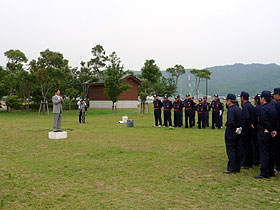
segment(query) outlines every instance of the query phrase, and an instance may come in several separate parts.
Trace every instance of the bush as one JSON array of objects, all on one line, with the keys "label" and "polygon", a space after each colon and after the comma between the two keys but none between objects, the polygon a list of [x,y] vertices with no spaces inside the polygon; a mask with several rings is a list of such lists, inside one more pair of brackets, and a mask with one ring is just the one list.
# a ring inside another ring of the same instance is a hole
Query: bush
[{"label": "bush", "polygon": [[18,96],[8,96],[6,99],[6,104],[8,108],[9,106],[9,108],[18,110],[19,109],[22,107],[22,99],[17,97]]}]

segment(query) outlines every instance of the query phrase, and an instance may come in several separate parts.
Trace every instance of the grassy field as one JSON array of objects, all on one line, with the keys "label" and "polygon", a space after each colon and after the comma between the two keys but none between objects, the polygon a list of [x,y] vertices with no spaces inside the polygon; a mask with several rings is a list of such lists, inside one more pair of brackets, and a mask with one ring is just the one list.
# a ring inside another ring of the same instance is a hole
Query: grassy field
[{"label": "grassy field", "polygon": [[[226,168],[227,159],[224,140],[224,129],[218,130],[208,129],[204,130],[179,128],[173,129],[152,127],[154,122],[152,114],[141,115],[135,110],[119,110],[117,114],[112,114],[110,110],[90,110],[87,114],[88,124],[82,125],[78,123],[77,111],[64,111],[62,128],[68,132],[68,138],[64,140],[48,140],[48,132],[52,126],[52,116],[39,116],[34,113],[17,112],[11,113],[0,113],[0,209],[118,209],[263,209],[280,209],[280,179],[278,174],[275,178],[265,180],[257,180],[252,177],[259,174],[259,167],[247,170],[242,170],[240,174],[226,175],[222,173]],[[128,128],[123,124],[116,124],[125,113],[135,121],[135,128]]]}]

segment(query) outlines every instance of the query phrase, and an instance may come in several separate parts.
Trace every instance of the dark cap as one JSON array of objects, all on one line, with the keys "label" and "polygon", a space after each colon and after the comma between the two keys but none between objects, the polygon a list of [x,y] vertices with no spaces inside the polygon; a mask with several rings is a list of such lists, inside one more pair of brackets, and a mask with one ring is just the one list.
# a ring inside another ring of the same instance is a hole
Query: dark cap
[{"label": "dark cap", "polygon": [[177,98],[180,98],[180,95],[177,95]]},{"label": "dark cap", "polygon": [[166,94],[165,93],[164,98],[168,98],[168,95]]},{"label": "dark cap", "polygon": [[241,98],[242,96],[245,100],[249,100],[249,93],[248,93],[244,91],[242,91],[240,95]]},{"label": "dark cap", "polygon": [[190,94],[186,94],[186,97],[190,97]]},{"label": "dark cap", "polygon": [[271,99],[271,92],[269,91],[262,91],[261,95],[260,96],[260,97],[264,97],[266,99]]},{"label": "dark cap", "polygon": [[173,98],[177,99],[177,95]]},{"label": "dark cap", "polygon": [[280,94],[280,88],[275,88],[274,91],[273,95],[276,94]]},{"label": "dark cap", "polygon": [[255,95],[257,96],[252,96],[252,98],[256,100],[260,98],[261,95],[259,94]]},{"label": "dark cap", "polygon": [[199,101],[202,101],[204,99],[200,98],[199,97]]},{"label": "dark cap", "polygon": [[226,98],[226,100],[236,100],[236,95],[229,93]]},{"label": "dark cap", "polygon": [[219,97],[219,95],[218,94],[214,94],[214,97]]},{"label": "dark cap", "polygon": [[205,96],[203,96],[203,99],[207,99],[207,97]]}]

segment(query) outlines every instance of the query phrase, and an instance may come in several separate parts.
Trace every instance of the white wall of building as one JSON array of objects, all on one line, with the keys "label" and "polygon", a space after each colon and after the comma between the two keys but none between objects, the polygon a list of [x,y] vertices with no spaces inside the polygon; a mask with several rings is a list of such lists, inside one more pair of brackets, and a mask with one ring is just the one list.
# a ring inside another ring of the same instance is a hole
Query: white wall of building
[{"label": "white wall of building", "polygon": [[[103,101],[100,100],[96,101],[90,101],[89,103],[89,107],[92,108],[102,109],[103,108],[108,109],[106,108],[111,109],[112,107],[112,102],[110,101]],[[138,108],[138,101],[131,101],[125,100],[121,100],[115,103],[117,109],[128,108]]]}]

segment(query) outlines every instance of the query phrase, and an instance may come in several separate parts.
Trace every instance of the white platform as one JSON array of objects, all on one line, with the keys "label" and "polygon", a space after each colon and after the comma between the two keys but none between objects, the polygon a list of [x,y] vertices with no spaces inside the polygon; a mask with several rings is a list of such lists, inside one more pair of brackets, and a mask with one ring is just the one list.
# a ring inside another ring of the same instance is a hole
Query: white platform
[{"label": "white platform", "polygon": [[66,139],[67,137],[67,132],[66,131],[60,132],[55,132],[51,131],[53,132],[49,132],[49,139]]},{"label": "white platform", "polygon": [[[115,104],[118,110],[119,109],[126,108],[124,109],[131,108],[138,108],[138,102],[137,100],[133,101],[125,100],[120,100],[115,103]],[[112,102],[110,101],[104,101],[100,100],[93,101],[93,100],[89,102],[90,109],[91,108],[100,108],[111,109],[112,107]]]}]

